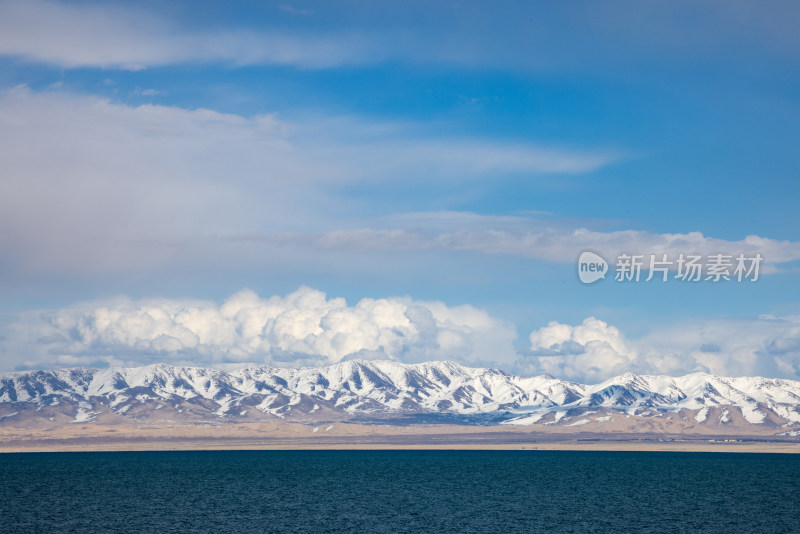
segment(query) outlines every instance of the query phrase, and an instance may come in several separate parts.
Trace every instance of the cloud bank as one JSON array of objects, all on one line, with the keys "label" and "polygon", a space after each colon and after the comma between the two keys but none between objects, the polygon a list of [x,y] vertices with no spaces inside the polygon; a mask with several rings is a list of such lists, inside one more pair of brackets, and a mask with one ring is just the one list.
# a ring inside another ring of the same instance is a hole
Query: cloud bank
[{"label": "cloud bank", "polygon": [[157,299],[138,301],[123,299],[105,303],[89,303],[53,311],[28,314],[13,326],[5,350],[5,363],[26,367],[85,365],[139,365],[145,363],[167,361],[209,366],[244,362],[280,365],[314,365],[337,362],[348,358],[387,359],[408,362],[451,360],[478,365],[491,363],[509,365],[515,357],[512,342],[516,335],[514,327],[470,306],[449,307],[438,302],[415,302],[408,298],[364,299],[350,307],[343,298],[328,298],[320,291],[304,287],[284,297],[274,296],[264,300],[248,289],[235,294],[219,305],[212,302]]},{"label": "cloud bank", "polygon": [[[706,236],[699,232],[664,234],[634,230],[625,230],[601,232],[582,228],[575,229],[550,227],[531,221],[532,228],[515,230],[466,228],[461,230],[438,233],[398,229],[365,229],[328,232],[317,236],[310,235],[303,238],[316,247],[326,249],[342,248],[385,251],[392,250],[458,250],[527,257],[550,262],[569,263],[575,262],[580,251],[591,249],[601,252],[612,265],[620,254],[634,255],[667,254],[669,258],[677,258],[681,253],[705,256],[722,253],[733,254],[743,253],[750,257],[760,252],[765,263],[773,265],[800,260],[800,242],[776,240],[751,234],[740,240],[727,240]],[[487,218],[486,224],[493,224],[492,218]]]},{"label": "cloud bank", "polygon": [[615,327],[593,317],[588,318],[578,325],[562,324],[554,321],[530,334],[530,349],[517,363],[517,367],[529,374],[548,373],[555,376],[580,380],[600,380],[626,372],[649,374],[681,375],[693,372],[703,372],[721,375],[781,377],[795,379],[800,377],[800,316],[777,317],[764,316],[750,319],[712,319],[677,325],[666,325],[637,340],[629,340]]},{"label": "cloud bank", "polygon": [[721,375],[800,378],[800,316],[700,320],[689,323],[662,325],[640,339],[629,340],[618,328],[592,316],[575,326],[554,321],[530,333],[528,349],[515,350],[518,334],[515,326],[470,305],[457,306],[399,298],[363,299],[354,304],[305,286],[285,296],[260,297],[249,289],[238,292],[219,304],[209,301],[170,299],[120,299],[79,304],[65,308],[25,313],[1,334],[0,349],[4,370],[77,366],[140,365],[158,362],[215,367],[251,363],[284,366],[322,365],[349,359],[387,359],[408,363],[446,359],[473,366],[491,367],[526,376],[545,374],[585,382],[597,382],[622,373],[681,375],[698,371]]}]

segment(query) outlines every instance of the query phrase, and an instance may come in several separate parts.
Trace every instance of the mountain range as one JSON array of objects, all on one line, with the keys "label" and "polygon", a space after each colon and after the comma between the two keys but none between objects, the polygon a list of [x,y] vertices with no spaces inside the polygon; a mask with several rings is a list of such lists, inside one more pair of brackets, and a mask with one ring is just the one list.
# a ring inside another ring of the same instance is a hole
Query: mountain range
[{"label": "mountain range", "polygon": [[696,426],[755,426],[785,436],[800,436],[800,381],[754,377],[731,378],[699,373],[677,377],[624,374],[590,386],[549,376],[519,377],[495,369],[471,368],[447,361],[416,364],[353,360],[317,368],[296,369],[255,366],[228,372],[216,369],[158,364],[132,368],[31,370],[0,375],[0,426],[48,426],[72,423],[115,423],[134,422],[214,423],[278,420],[301,423],[350,422],[390,424],[436,423],[574,426],[609,423],[619,419],[672,419]]}]

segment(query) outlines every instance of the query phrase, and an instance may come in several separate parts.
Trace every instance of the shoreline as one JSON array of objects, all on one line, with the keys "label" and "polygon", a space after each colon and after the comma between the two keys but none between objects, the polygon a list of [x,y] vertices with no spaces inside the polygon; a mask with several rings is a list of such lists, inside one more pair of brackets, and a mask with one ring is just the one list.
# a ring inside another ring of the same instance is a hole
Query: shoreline
[{"label": "shoreline", "polygon": [[164,442],[133,446],[125,444],[90,447],[79,445],[67,447],[35,444],[24,447],[0,447],[0,454],[107,452],[167,452],[190,451],[340,451],[351,450],[355,451],[428,450],[523,451],[586,451],[609,452],[673,452],[696,453],[747,453],[770,454],[800,454],[800,444],[771,444],[753,443],[733,445],[653,444],[625,443],[596,443],[592,445],[568,443],[533,443],[528,445],[508,444],[441,444],[418,444],[402,446],[391,444],[294,445],[234,444],[195,443],[189,444]]},{"label": "shoreline", "polygon": [[274,422],[214,426],[162,424],[122,425],[87,424],[40,428],[0,427],[0,453],[94,451],[291,450],[523,450],[723,452],[800,453],[800,439],[781,438],[767,432],[759,434],[742,432],[681,434],[664,432],[606,432],[514,427],[479,427],[444,425],[416,425],[412,426],[370,425],[343,423],[315,426],[293,423]]}]

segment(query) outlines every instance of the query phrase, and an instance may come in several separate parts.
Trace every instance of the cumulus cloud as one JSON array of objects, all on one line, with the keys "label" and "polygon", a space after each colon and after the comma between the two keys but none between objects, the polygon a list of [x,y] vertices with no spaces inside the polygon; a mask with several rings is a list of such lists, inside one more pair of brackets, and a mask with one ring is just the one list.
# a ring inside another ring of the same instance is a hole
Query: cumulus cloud
[{"label": "cumulus cloud", "polygon": [[580,380],[597,381],[626,372],[674,375],[701,372],[731,376],[756,376],[800,378],[800,316],[779,317],[764,316],[756,318],[699,320],[691,323],[661,326],[638,340],[629,340],[614,326],[591,316],[576,326],[552,322],[530,334],[530,348],[517,363],[517,368],[528,374],[549,373],[555,376]]},{"label": "cumulus cloud", "polygon": [[559,377],[592,381],[631,371],[636,362],[637,354],[617,328],[593,317],[585,319],[581,325],[571,326],[553,321],[541,328],[532,332],[529,337],[531,345],[528,356],[522,365],[536,373],[544,372]]},{"label": "cumulus cloud", "polygon": [[640,340],[641,359],[646,365],[673,374],[680,369],[692,368],[718,374],[776,376],[791,378],[800,378],[800,316],[775,316],[766,315],[755,318],[719,318],[671,325],[651,332]]},{"label": "cumulus cloud", "polygon": [[169,299],[119,299],[78,304],[61,309],[27,312],[3,332],[0,344],[4,372],[15,368],[120,365],[134,366],[157,362],[194,365],[222,366],[251,363],[285,366],[322,365],[349,359],[388,359],[407,363],[450,359],[472,366],[498,368],[525,376],[543,374],[592,384],[623,373],[681,375],[698,371],[728,376],[761,376],[800,379],[800,316],[710,319],[664,325],[637,339],[629,339],[615,326],[591,316],[576,326],[553,321],[529,334],[529,348],[519,351],[513,347],[518,337],[515,326],[470,305],[450,306],[440,302],[425,302],[404,298],[363,299],[353,304],[304,286],[289,295],[264,298],[246,289],[221,302]]},{"label": "cumulus cloud", "polygon": [[329,298],[320,291],[304,287],[284,297],[276,296],[264,299],[247,289],[235,294],[220,305],[212,302],[156,299],[137,301],[125,299],[104,303],[87,303],[53,311],[29,313],[14,325],[4,347],[4,364],[26,367],[77,365],[138,365],[159,361],[208,365],[242,362],[280,365],[325,364],[353,358],[376,358],[410,362],[434,360],[454,360],[475,365],[509,365],[515,357],[512,343],[516,335],[514,327],[470,306],[449,307],[439,302],[417,302],[407,298],[364,299],[350,307],[343,298]]}]

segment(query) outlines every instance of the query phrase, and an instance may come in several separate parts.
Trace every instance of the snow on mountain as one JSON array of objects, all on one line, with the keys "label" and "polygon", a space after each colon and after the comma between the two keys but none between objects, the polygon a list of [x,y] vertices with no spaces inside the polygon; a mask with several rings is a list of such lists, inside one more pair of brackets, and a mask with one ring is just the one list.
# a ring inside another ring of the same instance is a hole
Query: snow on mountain
[{"label": "snow on mountain", "polygon": [[624,374],[595,385],[579,384],[547,376],[517,377],[497,370],[470,368],[451,362],[433,362],[409,365],[388,361],[348,361],[325,367],[292,369],[257,366],[231,372],[195,367],[178,367],[162,364],[131,368],[37,370],[0,375],[0,425],[29,416],[85,423],[122,417],[135,420],[185,420],[196,421],[255,420],[274,417],[301,422],[344,420],[427,420],[444,417],[463,423],[546,424],[584,425],[591,420],[577,417],[596,413],[595,422],[614,420],[610,414],[625,416],[660,417],[670,413],[694,424],[728,424],[738,417],[746,423],[781,427],[800,423],[800,381],[752,377],[732,378],[697,373],[679,377]]}]

